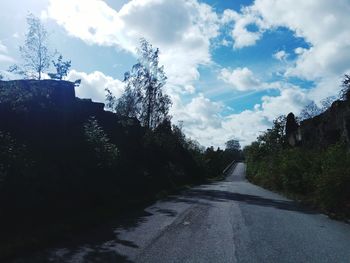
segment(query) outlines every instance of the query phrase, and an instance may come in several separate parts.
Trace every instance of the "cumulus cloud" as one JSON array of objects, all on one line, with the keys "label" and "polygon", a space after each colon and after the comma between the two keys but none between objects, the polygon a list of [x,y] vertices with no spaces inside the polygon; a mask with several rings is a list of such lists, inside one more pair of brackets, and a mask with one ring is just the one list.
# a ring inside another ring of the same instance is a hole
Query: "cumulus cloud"
[{"label": "cumulus cloud", "polygon": [[71,70],[67,76],[67,80],[72,81],[79,79],[81,79],[81,85],[76,88],[76,93],[77,97],[82,98],[90,98],[94,101],[99,102],[105,102],[105,90],[106,88],[112,91],[113,94],[118,98],[121,96],[124,90],[124,84],[119,80],[106,75],[101,72],[97,71],[91,72],[93,73],[88,74],[84,72],[79,72],[75,70]]},{"label": "cumulus cloud", "polygon": [[183,104],[179,96],[175,95],[172,98],[174,103],[172,111],[174,122],[183,121],[185,131],[187,135],[198,140],[202,145],[212,145],[218,147],[223,147],[226,141],[233,137],[237,138],[243,146],[247,145],[257,138],[260,134],[270,128],[274,119],[281,115],[287,115],[290,111],[298,115],[305,106],[310,103],[309,94],[305,91],[296,86],[285,84],[278,96],[265,96],[261,99],[261,103],[256,105],[253,110],[245,110],[239,113],[235,113],[224,116],[221,114],[224,107],[221,103],[215,102],[205,97],[201,94],[193,99],[187,104]]},{"label": "cumulus cloud", "polygon": [[261,85],[261,81],[255,77],[252,71],[245,67],[243,68],[237,68],[233,70],[230,70],[226,68],[223,68],[220,73],[218,77],[220,79],[227,83],[232,85],[233,88],[242,91],[254,90],[259,89]]},{"label": "cumulus cloud", "polygon": [[74,0],[51,0],[45,16],[53,19],[65,28],[69,34],[79,38],[88,43],[106,46],[115,46],[121,49],[134,53],[140,37],[144,37],[161,50],[160,61],[165,66],[170,83],[174,85],[186,85],[199,78],[198,66],[211,64],[210,41],[218,35],[219,24],[217,15],[210,6],[194,0],[130,0],[118,12],[101,0],[88,0],[84,1]]},{"label": "cumulus cloud", "polygon": [[273,89],[281,89],[286,85],[280,82],[264,82],[257,78],[251,70],[246,67],[242,68],[238,68],[234,69],[229,69],[225,68],[221,69],[220,74],[219,72],[218,78],[228,84],[234,89],[240,91],[264,90]]},{"label": "cumulus cloud", "polygon": [[[273,55],[274,58],[280,61],[286,61],[289,55],[286,51],[282,50],[278,51],[275,53]],[[299,48],[298,51],[299,52],[300,52]]]},{"label": "cumulus cloud", "polygon": [[[251,10],[247,8],[243,8],[241,14],[229,9],[225,10],[222,16],[221,20],[223,24],[229,26],[233,23],[233,27],[231,31],[231,36],[234,41],[233,47],[237,49],[250,46],[255,45],[257,41],[261,38],[263,30],[261,30],[262,27],[258,28],[257,26],[261,24],[261,20]],[[255,31],[249,30],[248,27],[253,26],[257,27]]]},{"label": "cumulus cloud", "polygon": [[336,4],[331,1],[325,0],[315,0],[311,1],[295,0],[278,1],[264,0],[257,0],[251,8],[254,12],[258,12],[263,19],[267,28],[273,28],[281,26],[286,27],[294,31],[297,36],[304,38],[306,42],[310,43],[310,48],[302,51],[294,67],[290,68],[288,74],[310,80],[321,78],[332,75],[339,75],[349,70],[350,66],[348,62],[350,58],[350,30],[349,26],[350,20],[349,14],[350,10],[350,3],[346,0],[339,0]]},{"label": "cumulus cloud", "polygon": [[[273,30],[279,27],[284,27],[293,31],[297,37],[301,37],[309,44],[309,48],[298,48],[294,50],[298,56],[294,64],[289,66],[286,72],[286,76],[292,76],[316,82],[316,89],[321,89],[317,92],[319,97],[320,91],[325,91],[322,83],[326,82],[329,83],[333,82],[333,94],[338,93],[338,78],[345,73],[350,71],[350,30],[349,26],[350,20],[350,3],[346,0],[339,0],[335,5],[332,1],[324,0],[313,0],[309,1],[299,0],[287,0],[283,1],[265,0],[256,0],[251,6],[243,8],[240,13],[231,15],[232,19],[236,21],[256,21],[255,25],[259,26],[259,32],[264,32],[268,30]],[[255,40],[247,44],[255,44]],[[278,55],[285,55],[281,53]]]}]

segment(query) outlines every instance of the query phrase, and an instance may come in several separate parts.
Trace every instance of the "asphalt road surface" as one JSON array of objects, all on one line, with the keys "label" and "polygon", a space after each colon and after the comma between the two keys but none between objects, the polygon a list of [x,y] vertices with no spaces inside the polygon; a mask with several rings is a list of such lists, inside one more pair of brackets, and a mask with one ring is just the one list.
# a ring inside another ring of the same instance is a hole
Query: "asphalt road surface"
[{"label": "asphalt road surface", "polygon": [[350,225],[330,219],[326,216],[305,208],[279,195],[263,189],[245,181],[245,167],[244,163],[239,163],[225,181],[196,187],[181,194],[158,202],[142,211],[128,215],[121,221],[79,238],[76,244],[65,247],[55,248],[42,252],[37,255],[17,262],[151,262],[277,262],[290,262],[294,263],[309,262],[350,262]]}]

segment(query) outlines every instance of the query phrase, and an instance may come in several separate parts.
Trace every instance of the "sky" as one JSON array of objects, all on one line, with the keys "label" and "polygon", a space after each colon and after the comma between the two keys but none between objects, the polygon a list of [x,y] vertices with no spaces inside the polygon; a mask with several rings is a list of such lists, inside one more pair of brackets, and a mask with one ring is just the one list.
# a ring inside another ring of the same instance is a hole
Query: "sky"
[{"label": "sky", "polygon": [[72,68],[67,78],[71,80],[82,79],[82,84],[76,91],[78,97],[91,99],[103,103],[105,96],[105,88],[109,88],[118,98],[124,90],[123,75],[137,62],[136,50],[141,36],[160,49],[160,63],[164,65],[168,80],[164,90],[173,100],[171,111],[173,124],[181,122],[185,134],[205,146],[223,146],[228,139],[238,139],[243,146],[253,142],[259,134],[271,127],[273,120],[280,115],[292,112],[298,115],[302,108],[313,101],[319,103],[322,99],[339,93],[342,76],[350,71],[350,0],[144,0],[16,0],[10,1],[0,0],[0,71],[5,77],[12,78],[5,71],[10,65],[22,63],[18,47],[24,43],[26,28],[26,17],[30,12],[41,18],[49,33],[49,47],[62,53],[64,58],[72,60]]}]

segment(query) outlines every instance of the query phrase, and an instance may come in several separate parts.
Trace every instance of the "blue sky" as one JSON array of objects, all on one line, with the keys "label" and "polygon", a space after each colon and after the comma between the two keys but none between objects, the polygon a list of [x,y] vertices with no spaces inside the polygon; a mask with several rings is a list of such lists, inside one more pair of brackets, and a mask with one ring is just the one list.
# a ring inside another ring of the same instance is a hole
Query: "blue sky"
[{"label": "blue sky", "polygon": [[283,0],[279,1],[269,0],[243,1],[229,0],[69,0],[4,1],[0,12],[0,72],[7,78],[13,77],[5,72],[9,65],[22,62],[17,47],[23,43],[26,26],[25,17],[30,12],[41,18],[50,33],[50,46],[52,50],[56,49],[72,61],[72,70],[68,77],[69,81],[82,78],[82,85],[77,90],[77,96],[91,98],[96,101],[104,101],[104,88],[109,87],[118,97],[123,91],[123,75],[136,61],[135,51],[140,37],[144,37],[161,50],[160,58],[168,76],[166,91],[173,100],[172,114],[174,122],[183,121],[184,130],[187,135],[205,145],[223,146],[225,141],[232,138],[239,139],[243,145],[247,145],[272,124],[272,120],[282,114],[287,114],[291,111],[298,114],[303,107],[312,101],[318,102],[324,98],[338,93],[341,76],[350,71],[350,16],[350,3],[346,0]]}]

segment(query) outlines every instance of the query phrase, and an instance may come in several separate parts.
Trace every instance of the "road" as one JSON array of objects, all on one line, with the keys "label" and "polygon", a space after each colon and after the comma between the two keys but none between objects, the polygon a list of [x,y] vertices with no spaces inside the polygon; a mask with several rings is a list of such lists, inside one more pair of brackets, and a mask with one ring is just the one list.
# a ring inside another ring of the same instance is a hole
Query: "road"
[{"label": "road", "polygon": [[173,196],[158,202],[142,211],[129,215],[122,221],[81,238],[76,244],[65,247],[51,249],[25,260],[20,260],[16,262],[150,262],[294,262],[350,262],[350,225],[330,219],[326,216],[305,208],[290,200],[245,181],[245,167],[244,163],[239,163],[225,181],[196,187],[177,196]]}]

